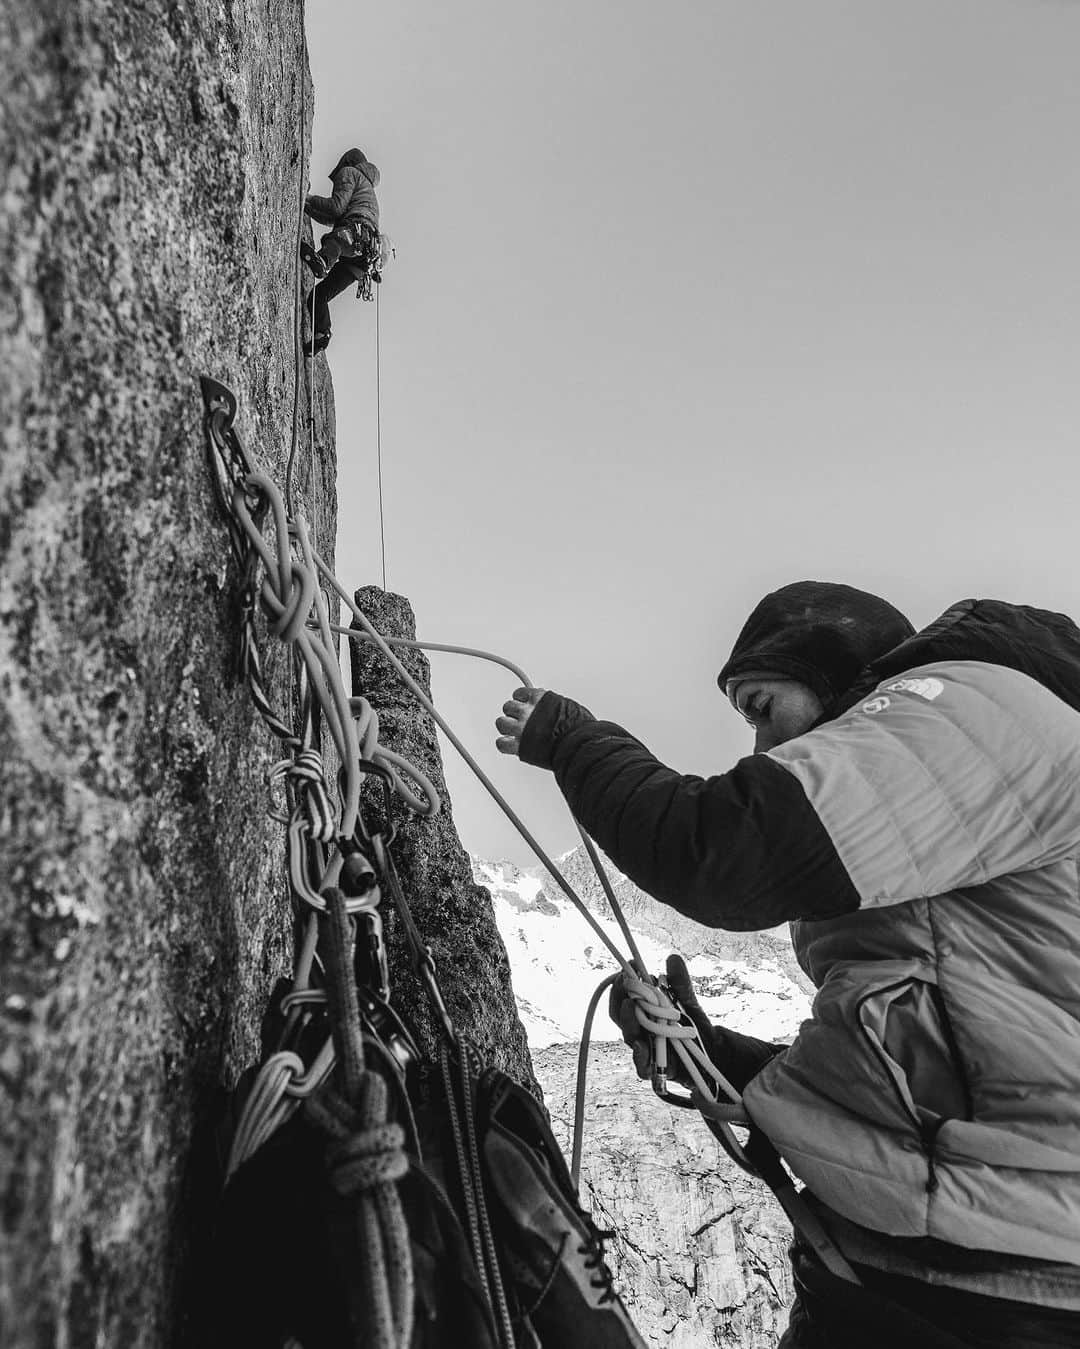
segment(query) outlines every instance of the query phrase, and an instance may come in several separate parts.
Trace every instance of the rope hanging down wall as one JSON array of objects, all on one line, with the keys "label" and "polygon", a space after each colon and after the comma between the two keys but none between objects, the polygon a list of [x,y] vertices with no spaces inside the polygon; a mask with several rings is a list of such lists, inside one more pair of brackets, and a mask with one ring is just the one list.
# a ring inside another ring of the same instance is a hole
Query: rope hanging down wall
[{"label": "rope hanging down wall", "polygon": [[[438,798],[422,772],[378,743],[378,718],[364,699],[345,696],[319,581],[320,568],[303,519],[290,520],[275,485],[253,465],[232,427],[237,405],[225,386],[203,379],[207,436],[217,492],[229,529],[241,590],[241,670],[261,715],[289,753],[270,773],[284,786],[287,866],[300,934],[293,978],[270,1002],[271,1050],[241,1091],[226,1169],[225,1251],[238,1251],[222,1294],[235,1306],[237,1286],[247,1290],[242,1322],[225,1315],[220,1324],[250,1335],[252,1315],[280,1338],[283,1327],[309,1349],[348,1343],[366,1349],[448,1344],[446,1326],[479,1349],[604,1343],[615,1349],[644,1349],[611,1285],[602,1236],[582,1209],[538,1103],[497,1069],[486,1067],[449,1018],[429,949],[422,942],[393,867],[390,798],[395,791],[418,815],[438,810]],[[441,1104],[452,1140],[438,1174],[455,1176],[461,1222],[426,1167],[405,1077],[418,1052],[408,1028],[392,1009],[378,905],[387,894],[397,909],[412,959],[442,1026]],[[268,619],[268,635],[290,643],[296,668],[300,725],[294,730],[270,702],[259,655],[258,613]],[[291,1291],[264,1304],[259,1294],[289,1238],[267,1196],[296,1210],[309,1272],[328,1297],[294,1298],[296,1268],[282,1269],[279,1283]],[[537,1281],[532,1217],[537,1205],[557,1208],[563,1237],[552,1246]],[[366,773],[383,784],[382,820],[373,826],[358,808],[359,780]],[[324,1217],[334,1234],[325,1259],[311,1257],[320,1215],[311,1211],[312,1197],[330,1185]],[[313,1185],[309,1174],[312,1130],[325,1139]],[[349,1331],[325,1321],[324,1301]],[[331,789],[330,756],[338,762],[336,795]],[[432,1317],[431,1299],[454,1310]],[[432,1230],[443,1255],[432,1264]],[[416,1308],[427,1318],[413,1336]],[[563,1333],[570,1324],[581,1327],[577,1340]]]},{"label": "rope hanging down wall", "polygon": [[[388,1037],[371,1036],[390,1056],[409,1057],[409,1037],[384,1008],[387,985],[378,907],[383,889],[393,893],[417,966],[446,1033],[443,1069],[449,1100],[454,1098],[452,1058],[460,1070],[459,1098],[470,1102],[477,1065],[448,1018],[431,958],[416,932],[393,872],[387,832],[367,829],[358,810],[362,774],[375,773],[417,813],[433,813],[440,805],[431,785],[413,766],[378,745],[378,718],[364,700],[346,695],[333,643],[335,633],[348,631],[331,622],[321,587],[339,595],[400,677],[436,721],[615,958],[624,975],[643,1027],[654,1039],[654,1088],[670,1100],[686,1103],[666,1091],[667,1052],[672,1048],[695,1087],[691,1098],[730,1154],[745,1168],[763,1174],[798,1227],[820,1249],[828,1240],[813,1230],[780,1163],[762,1166],[760,1147],[753,1161],[732,1132],[731,1123],[747,1123],[735,1092],[712,1062],[661,982],[650,980],[591,840],[581,833],[632,955],[626,959],[543,851],[313,548],[303,518],[290,519],[275,484],[253,466],[233,428],[236,401],[224,385],[202,380],[217,496],[226,516],[241,582],[241,667],[259,711],[290,754],[272,774],[285,785],[288,869],[295,901],[308,913],[291,989],[280,1004],[285,1021],[276,1052],[262,1065],[236,1132],[228,1168],[233,1174],[325,1084],[336,1062],[353,1062],[352,1078],[346,1071],[346,1097],[355,1103],[365,1068],[355,1047],[357,1023],[372,1031],[377,1017],[392,1027]],[[454,1130],[464,1189],[474,1197],[465,1205],[475,1260],[504,1342],[513,1344],[477,1168],[469,1162],[468,1131]],[[351,918],[367,956],[364,985],[372,991],[366,1009],[354,1010],[343,992],[312,985],[321,922],[339,933],[327,966],[341,965],[346,918]],[[269,620],[269,635],[292,645],[296,659],[302,725],[297,733],[272,708],[261,673],[255,615],[260,608]],[[305,1017],[312,1006],[330,1006],[334,1032],[312,1047]],[[319,746],[324,726],[339,764],[337,808],[332,803],[326,758]],[[401,1238],[389,1205],[375,1205],[385,1226],[383,1245],[389,1250]],[[575,1134],[573,1190],[576,1196],[586,1031]],[[528,685],[525,674],[503,658],[462,648],[408,643],[442,650],[463,650],[503,664]],[[364,1116],[368,1130],[385,1127],[369,1110]],[[398,1290],[385,1305],[398,1305],[403,1294]],[[402,1328],[388,1311],[385,1324]]]}]

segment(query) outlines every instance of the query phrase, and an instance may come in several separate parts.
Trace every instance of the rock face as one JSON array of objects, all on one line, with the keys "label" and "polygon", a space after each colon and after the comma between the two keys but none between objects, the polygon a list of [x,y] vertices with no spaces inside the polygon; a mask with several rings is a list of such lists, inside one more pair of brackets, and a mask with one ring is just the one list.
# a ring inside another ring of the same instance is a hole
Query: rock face
[{"label": "rock face", "polygon": [[[399,826],[392,852],[414,918],[425,942],[431,949],[454,1025],[480,1047],[486,1058],[537,1093],[524,1031],[515,1007],[506,950],[496,925],[489,892],[473,881],[470,861],[454,827],[434,721],[415,699],[374,643],[352,643],[354,693],[365,697],[378,710],[381,744],[419,766],[437,790],[442,802],[438,815],[419,817],[399,802],[394,806],[394,823]],[[439,1032],[430,1004],[412,970],[399,923],[386,902],[383,906],[395,1001],[409,1009],[425,1052],[437,1057]],[[416,639],[416,623],[411,607],[404,597],[370,586],[356,592],[355,601],[375,629],[385,637]],[[422,651],[396,646],[393,653],[430,698],[430,665]],[[369,785],[368,799],[376,820],[381,814],[381,799]]]},{"label": "rock face", "polygon": [[[198,377],[205,372],[234,387],[249,450],[282,483],[298,408],[295,496],[330,553],[335,525],[332,399],[324,360],[316,360],[314,449],[309,438],[307,374],[294,358],[296,242],[313,98],[307,79],[300,5],[160,0],[7,0],[0,33],[3,127],[0,149],[0,404],[4,414],[0,509],[0,1019],[0,1337],[6,1347],[185,1344],[192,1252],[203,1247],[214,1197],[198,1142],[223,1088],[255,1057],[266,990],[291,959],[281,826],[269,820],[265,771],[279,752],[236,678],[235,578],[206,467]],[[272,697],[290,708],[288,665],[279,651],[267,663]]]},{"label": "rock face", "polygon": [[[733,1163],[695,1113],[668,1106],[636,1077],[625,1045],[594,1044],[590,1051],[581,1175],[581,1200],[599,1227],[617,1230],[607,1249],[616,1285],[637,1328],[648,1343],[666,1349],[715,1349],[719,1346],[773,1349],[784,1327],[793,1294],[786,1252],[792,1235],[787,1220],[767,1189]],[[570,1157],[577,1047],[555,1045],[534,1053],[534,1062],[557,1137]]]}]

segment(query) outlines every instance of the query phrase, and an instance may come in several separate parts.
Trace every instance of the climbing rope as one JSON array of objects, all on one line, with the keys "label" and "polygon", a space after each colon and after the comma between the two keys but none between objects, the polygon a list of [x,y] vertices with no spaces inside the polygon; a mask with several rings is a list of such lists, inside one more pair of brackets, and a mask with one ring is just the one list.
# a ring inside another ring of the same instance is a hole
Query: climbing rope
[{"label": "climbing rope", "polygon": [[[228,508],[230,536],[243,582],[242,663],[256,703],[272,732],[294,753],[273,771],[285,780],[290,803],[288,839],[290,877],[297,897],[318,912],[350,866],[350,894],[344,908],[378,924],[379,882],[394,874],[380,836],[368,837],[359,816],[360,779],[365,772],[376,771],[416,814],[434,814],[441,803],[432,785],[416,767],[377,744],[377,716],[364,699],[347,696],[333,643],[334,633],[372,642],[445,735],[616,961],[639,1022],[653,1043],[653,1088],[667,1100],[686,1102],[668,1091],[668,1054],[673,1051],[692,1086],[690,1100],[737,1164],[766,1178],[791,1217],[800,1201],[778,1159],[770,1178],[735,1136],[731,1124],[748,1124],[736,1091],[709,1058],[694,1027],[663,980],[651,980],[594,845],[577,825],[631,955],[626,958],[526,827],[318,553],[301,518],[290,521],[275,483],[252,466],[233,428],[236,400],[224,386],[203,378],[208,443],[213,447],[219,500]],[[254,618],[256,593],[269,622],[269,632],[291,646],[307,688],[307,715],[324,718],[341,765],[338,812],[331,808],[325,766],[308,733],[297,738],[271,709],[258,665]],[[299,1074],[287,1046],[263,1068],[268,1084],[261,1085],[253,1112],[258,1118],[237,1132],[244,1144],[229,1160],[233,1170],[294,1106],[292,1099],[315,1090],[332,1070],[338,1050],[332,1041],[324,1046],[311,1069]],[[463,1040],[456,1035],[439,991],[431,955],[408,920],[405,926],[421,974],[460,1060],[467,1056]],[[579,1103],[575,1112],[574,1181],[578,1181],[585,1055],[598,998],[618,973],[605,980],[591,1001],[579,1065]],[[331,623],[320,582],[349,607],[361,633]],[[521,668],[491,653],[464,648],[392,639],[407,646],[462,652],[500,663],[533,688]],[[290,1013],[303,1006],[308,993],[305,947],[298,964]],[[498,1272],[498,1262],[483,1253],[490,1234],[477,1214],[478,1269]],[[458,1146],[465,1191],[472,1168],[467,1147]],[[504,1313],[492,1283],[492,1304],[501,1322]],[[419,786],[420,796],[406,788],[399,772]],[[378,874],[364,855],[365,845],[378,860]],[[261,562],[262,580],[256,588],[255,575]],[[272,524],[272,543],[263,533]],[[400,896],[399,912],[409,912]]]},{"label": "climbing rope", "polygon": [[300,250],[303,234],[304,209],[306,190],[305,157],[303,140],[306,123],[306,78],[307,60],[306,33],[302,33],[303,55],[304,59],[301,69],[301,112],[300,129],[301,143],[297,157],[298,167],[299,198],[297,211],[296,242],[294,252],[294,390],[291,445],[286,471],[286,498],[290,513],[294,513],[294,502],[292,492],[292,473],[298,442],[299,391],[302,364],[301,301],[301,271]]},{"label": "climbing rope", "polygon": [[[438,797],[430,784],[409,763],[378,748],[369,730],[362,756],[357,727],[330,644],[332,632],[374,643],[412,694],[430,715],[619,965],[640,1011],[643,1026],[657,1039],[655,1089],[665,1092],[667,1043],[670,1039],[699,1091],[708,1092],[702,1068],[719,1088],[724,1080],[701,1048],[694,1057],[686,1047],[694,1031],[685,1036],[665,1034],[681,1017],[663,988],[648,980],[647,969],[595,847],[580,825],[576,824],[631,955],[627,959],[436,708],[311,544],[302,518],[289,526],[281,498],[272,481],[248,464],[244,487],[235,484],[232,512],[242,534],[263,564],[262,604],[271,620],[270,633],[294,644],[315,688],[346,777],[340,832],[348,838],[356,830],[361,758],[375,759],[418,780],[426,798],[405,797],[406,790],[395,773],[395,788],[411,807],[430,814],[438,809]],[[311,757],[295,754],[291,765],[278,767],[278,771],[305,788],[305,816],[295,807],[291,831],[296,840],[325,826],[325,800],[311,767]],[[295,889],[314,908],[321,887],[336,880],[329,870],[314,884],[309,883],[297,859],[301,856],[298,846],[289,850]],[[362,633],[330,623],[318,579],[350,609]],[[218,385],[220,410],[208,415],[217,435],[223,435],[228,416],[230,437],[236,402]],[[440,644],[439,649],[477,656],[505,666],[528,687],[534,687],[522,668],[492,653]],[[274,523],[276,549],[267,544],[248,497],[252,491]],[[266,717],[266,700],[258,681],[252,681],[256,702]],[[363,708],[377,737],[377,718],[361,699],[356,714]],[[268,719],[271,729],[284,740],[281,724]],[[670,1017],[657,1017],[655,1008],[671,1007]],[[289,550],[290,537],[301,556]],[[738,1156],[738,1146],[732,1135],[731,1146]],[[415,647],[436,645],[404,642]],[[313,609],[314,623],[305,621]]]},{"label": "climbing rope", "polygon": [[[367,841],[359,817],[360,782],[364,772],[376,772],[417,814],[431,814],[440,806],[436,790],[421,771],[378,743],[378,717],[364,698],[349,698],[343,685],[325,600],[317,585],[311,542],[303,518],[290,523],[282,496],[270,478],[255,469],[231,426],[237,409],[231,392],[214,381],[203,379],[207,431],[218,498],[225,509],[233,551],[242,580],[240,664],[258,711],[290,755],[270,768],[270,783],[285,783],[285,810],[273,812],[287,823],[286,856],[293,894],[312,910],[285,1006],[286,1022],[277,1052],[262,1066],[234,1138],[227,1169],[230,1175],[330,1076],[337,1055],[329,1038],[307,1069],[295,1046],[304,1024],[305,1008],[326,997],[310,987],[320,913],[326,912],[326,891],[347,882],[349,914],[362,918],[377,946],[382,938],[376,873],[362,850]],[[293,648],[305,725],[297,735],[271,704],[261,670],[255,610],[260,606],[269,621],[269,633]],[[325,723],[339,762],[338,805],[333,803],[328,766],[315,744],[315,724]]]},{"label": "climbing rope", "polygon": [[376,289],[376,424],[380,536],[382,589],[386,591],[387,583],[382,465],[381,444],[381,353],[380,306],[381,284]]},{"label": "climbing rope", "polygon": [[406,686],[439,727],[504,814],[623,970],[645,972],[645,965],[594,846],[576,821],[576,825],[598,870],[598,875],[621,931],[631,951],[629,960],[573,889],[553,860],[548,855],[431,701],[390,649],[394,645],[459,653],[486,659],[510,669],[527,687],[534,687],[519,666],[495,654],[447,644],[426,643],[394,638],[385,638],[374,629],[362,611],[320,557],[316,554],[315,561],[321,576],[351,611],[361,628],[361,632],[339,626],[333,630],[354,640],[367,640],[376,645]]},{"label": "climbing rope", "polygon": [[316,277],[311,289],[311,309],[310,322],[311,342],[310,363],[307,370],[309,390],[309,477],[312,499],[312,538],[313,546],[317,546],[317,523],[318,517],[316,487],[315,435],[314,430],[314,388],[315,384],[314,371],[315,337],[316,293],[320,281]]},{"label": "climbing rope", "polygon": [[[301,261],[306,193],[306,178],[304,169],[307,159],[302,142],[298,157],[298,198],[296,235],[294,253],[294,388],[291,443],[286,469],[285,507],[291,519],[296,515],[293,487],[293,470],[298,448],[299,434],[298,428],[301,369],[304,363],[301,324],[302,265]],[[309,391],[309,470],[312,499],[311,510],[313,542],[317,544],[317,524],[318,516],[315,471],[314,430],[314,379],[313,366],[309,365],[307,370]],[[303,50],[303,63],[301,71],[301,139],[306,125],[306,92],[307,46],[305,32],[302,36]],[[316,278],[311,291],[311,343],[310,360],[314,360]]]},{"label": "climbing rope", "polygon": [[307,1116],[328,1139],[329,1184],[341,1196],[356,1201],[346,1209],[355,1225],[351,1246],[364,1254],[345,1286],[352,1324],[361,1331],[361,1344],[409,1346],[413,1317],[413,1272],[408,1229],[396,1183],[408,1170],[403,1127],[387,1119],[388,1099],[385,1079],[366,1065],[357,991],[353,967],[353,928],[343,891],[333,886],[326,890],[329,940],[326,945],[327,988],[335,1055],[341,1066],[341,1087],[331,1084],[309,1101]]}]

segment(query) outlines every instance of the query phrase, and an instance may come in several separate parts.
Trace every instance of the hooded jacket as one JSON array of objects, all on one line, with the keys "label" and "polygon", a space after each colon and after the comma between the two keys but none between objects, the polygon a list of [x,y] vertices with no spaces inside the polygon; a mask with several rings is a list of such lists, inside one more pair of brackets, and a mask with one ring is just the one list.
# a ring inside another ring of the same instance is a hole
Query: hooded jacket
[{"label": "hooded jacket", "polygon": [[746,1087],[744,1105],[796,1173],[827,1206],[854,1222],[894,1237],[935,1238],[955,1246],[1080,1265],[1080,632],[1067,617],[994,601],[965,600],[870,663],[827,722],[712,779],[681,776],[659,763],[635,737],[555,694],[545,694],[525,726],[520,757],[552,768],[577,818],[622,870],[649,893],[702,923],[733,929],[759,929],[790,920],[797,958],[818,989],[810,1021]]},{"label": "hooded jacket", "polygon": [[377,234],[379,227],[379,208],[375,190],[381,180],[379,170],[359,149],[353,148],[344,154],[329,175],[335,189],[331,197],[308,195],[304,210],[316,220],[331,227],[355,223],[367,224]]}]

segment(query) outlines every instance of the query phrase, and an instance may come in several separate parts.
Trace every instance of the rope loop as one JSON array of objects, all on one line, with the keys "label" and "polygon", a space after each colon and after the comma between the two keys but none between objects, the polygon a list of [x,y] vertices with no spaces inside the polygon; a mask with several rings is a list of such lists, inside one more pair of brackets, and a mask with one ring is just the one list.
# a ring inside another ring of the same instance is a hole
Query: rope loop
[{"label": "rope loop", "polygon": [[295,642],[306,622],[310,609],[316,584],[314,576],[294,559],[290,559],[287,571],[272,577],[268,572],[266,584],[273,585],[273,598],[281,608],[280,614],[269,626],[269,634],[287,643]]},{"label": "rope loop", "polygon": [[[361,696],[352,696],[348,701],[355,721],[361,757],[384,771],[388,785],[413,813],[427,817],[437,815],[441,808],[441,797],[425,773],[405,757],[379,744],[379,716],[367,699]],[[419,787],[419,795],[410,790],[402,780],[402,773]]]}]

